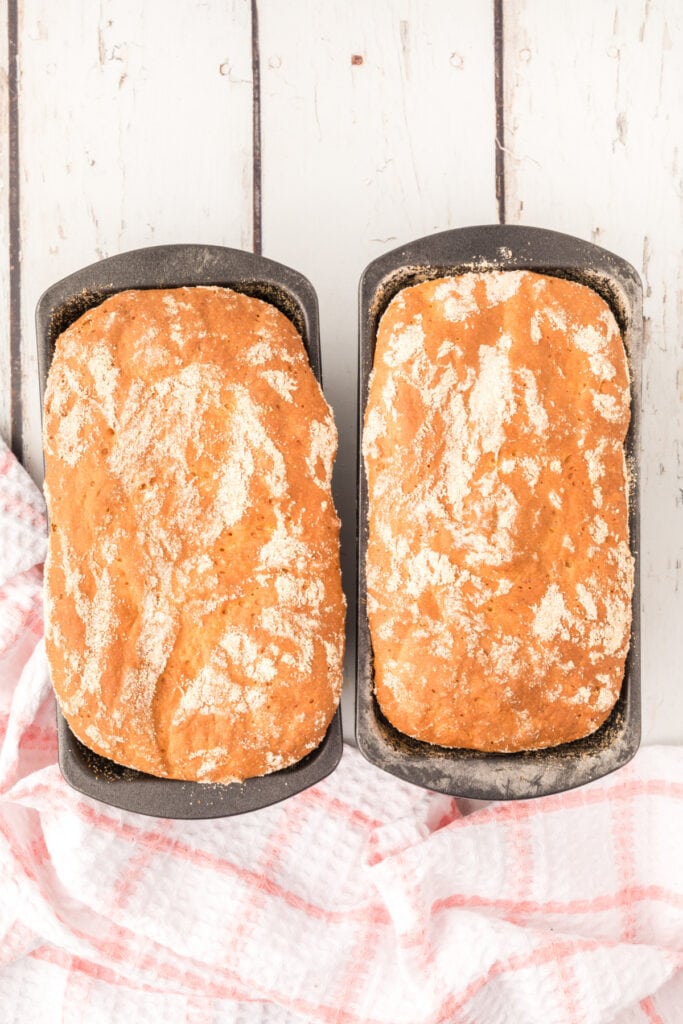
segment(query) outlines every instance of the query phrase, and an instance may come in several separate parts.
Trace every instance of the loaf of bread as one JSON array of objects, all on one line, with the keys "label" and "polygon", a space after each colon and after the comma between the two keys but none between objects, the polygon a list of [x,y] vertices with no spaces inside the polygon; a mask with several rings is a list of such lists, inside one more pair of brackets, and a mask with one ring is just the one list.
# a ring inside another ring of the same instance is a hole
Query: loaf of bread
[{"label": "loaf of bread", "polygon": [[479,272],[429,281],[403,290],[392,300],[380,321],[362,439],[368,486],[367,606],[374,659],[375,693],[384,715],[401,732],[436,745],[502,752],[551,747],[592,733],[605,721],[620,694],[630,637],[633,564],[628,535],[628,479],[623,448],[630,417],[629,371],[621,335],[611,310],[595,291],[578,283],[532,272]]},{"label": "loaf of bread", "polygon": [[123,765],[162,777],[226,784],[291,766],[320,744],[338,705],[342,678],[344,607],[339,564],[339,524],[329,488],[337,438],[331,412],[313,375],[301,339],[291,322],[272,305],[224,288],[188,288],[120,292],[85,314],[58,338],[45,395],[44,441],[50,532],[46,577],[46,642],[52,680],[62,710],[74,734],[92,750]]}]

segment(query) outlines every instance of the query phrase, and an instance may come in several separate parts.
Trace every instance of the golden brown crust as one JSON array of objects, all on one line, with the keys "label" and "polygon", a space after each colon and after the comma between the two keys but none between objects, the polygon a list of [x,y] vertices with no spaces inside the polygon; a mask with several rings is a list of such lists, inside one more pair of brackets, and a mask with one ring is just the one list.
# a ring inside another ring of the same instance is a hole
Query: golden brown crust
[{"label": "golden brown crust", "polygon": [[338,520],[331,499],[330,478],[336,446],[335,426],[294,325],[271,305],[224,288],[120,292],[83,316],[58,338],[45,398],[46,490],[51,526],[46,578],[47,648],[54,688],[71,729],[89,748],[117,762],[158,776],[225,783],[267,773],[297,762],[321,742],[338,703],[341,686],[344,610],[339,567]]},{"label": "golden brown crust", "polygon": [[489,272],[431,281],[403,290],[393,299],[380,322],[363,439],[369,493],[368,612],[373,647],[376,696],[385,715],[402,732],[434,744],[490,751],[510,751],[548,747],[590,734],[606,719],[620,692],[630,635],[633,562],[628,543],[628,506],[624,443],[631,412],[628,370],[621,336],[610,309],[594,291],[577,283],[527,272]]}]

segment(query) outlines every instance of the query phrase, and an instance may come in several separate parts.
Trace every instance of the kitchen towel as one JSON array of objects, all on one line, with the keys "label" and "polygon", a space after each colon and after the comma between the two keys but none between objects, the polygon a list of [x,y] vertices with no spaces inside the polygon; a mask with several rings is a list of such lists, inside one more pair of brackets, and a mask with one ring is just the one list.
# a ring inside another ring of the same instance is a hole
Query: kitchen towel
[{"label": "kitchen towel", "polygon": [[337,771],[325,782],[274,807],[236,818],[191,822],[144,818],[83,798],[64,783],[57,768],[54,708],[42,643],[41,564],[45,554],[45,520],[41,494],[0,442],[0,1020],[5,1024],[145,1021],[169,1024],[300,1024],[305,1021],[347,1024],[654,1024],[683,1023],[683,750],[645,747],[629,766],[600,782],[555,797],[477,808],[403,783],[365,763],[349,746]]}]

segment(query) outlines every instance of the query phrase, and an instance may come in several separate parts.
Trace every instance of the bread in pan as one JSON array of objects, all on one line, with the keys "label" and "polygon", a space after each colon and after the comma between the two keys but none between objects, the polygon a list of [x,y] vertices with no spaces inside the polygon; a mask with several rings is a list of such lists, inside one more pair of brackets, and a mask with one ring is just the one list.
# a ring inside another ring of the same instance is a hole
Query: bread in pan
[{"label": "bread in pan", "polygon": [[290,766],[320,744],[338,704],[342,679],[344,607],[339,564],[339,525],[329,488],[337,437],[331,413],[309,364],[302,340],[291,322],[269,303],[223,288],[190,287],[166,290],[124,291],[86,313],[58,338],[45,395],[44,440],[50,535],[46,575],[46,641],[52,679],[61,709],[75,735],[92,750],[119,763],[157,776],[208,782],[239,781]]},{"label": "bread in pan", "polygon": [[633,566],[628,529],[628,479],[623,447],[630,416],[629,370],[620,332],[611,310],[598,294],[580,283],[525,271],[490,271],[428,281],[402,290],[390,303],[379,325],[365,417],[363,448],[368,485],[367,607],[373,652],[376,697],[385,716],[401,732],[436,745],[502,752],[550,747],[588,735],[605,722],[619,695],[630,637]]}]

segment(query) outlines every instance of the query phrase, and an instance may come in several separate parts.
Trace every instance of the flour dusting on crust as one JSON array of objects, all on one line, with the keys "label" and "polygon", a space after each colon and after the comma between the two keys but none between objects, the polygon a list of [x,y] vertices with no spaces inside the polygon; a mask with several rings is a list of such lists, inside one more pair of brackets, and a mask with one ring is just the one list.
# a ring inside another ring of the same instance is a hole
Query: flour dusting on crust
[{"label": "flour dusting on crust", "polygon": [[627,488],[623,447],[630,414],[630,391],[625,351],[614,317],[599,295],[579,283],[518,271],[463,274],[404,289],[390,304],[380,323],[365,419],[363,447],[369,495],[368,604],[377,697],[387,717],[401,730],[431,743],[489,750],[517,750],[550,746],[591,733],[604,721],[619,693],[630,636],[633,560],[628,547]]},{"label": "flour dusting on crust", "polygon": [[211,782],[249,778],[293,764],[320,743],[336,708],[341,690],[344,612],[339,566],[338,523],[329,489],[337,438],[333,420],[294,326],[272,306],[224,288],[182,288],[168,291],[122,292],[83,316],[59,338],[47,385],[44,439],[51,532],[46,577],[47,645],[54,687],[74,733],[100,754],[152,774]]}]

